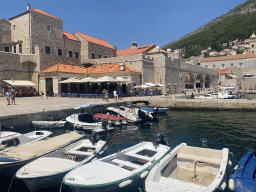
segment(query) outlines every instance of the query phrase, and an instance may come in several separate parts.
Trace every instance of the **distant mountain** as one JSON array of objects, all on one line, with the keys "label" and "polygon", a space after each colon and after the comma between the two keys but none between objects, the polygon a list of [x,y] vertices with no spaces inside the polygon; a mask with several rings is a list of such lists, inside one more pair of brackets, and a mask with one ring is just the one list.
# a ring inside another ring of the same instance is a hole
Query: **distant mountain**
[{"label": "distant mountain", "polygon": [[250,37],[251,33],[256,31],[256,25],[254,24],[256,20],[256,0],[248,0],[243,3],[237,6],[231,10],[227,13],[211,21],[188,34],[174,41],[163,46],[162,49],[169,49],[167,48],[175,49],[179,49],[184,48],[185,52],[185,57],[187,58],[193,55],[196,56],[200,54],[201,50],[205,49],[210,46],[213,50],[222,50],[221,44],[226,43],[237,38],[243,40]]}]

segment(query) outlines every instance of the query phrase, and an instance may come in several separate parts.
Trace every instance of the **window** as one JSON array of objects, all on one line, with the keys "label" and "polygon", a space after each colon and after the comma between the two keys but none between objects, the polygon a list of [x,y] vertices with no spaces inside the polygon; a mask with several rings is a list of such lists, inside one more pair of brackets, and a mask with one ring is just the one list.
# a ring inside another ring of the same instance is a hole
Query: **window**
[{"label": "window", "polygon": [[252,48],[254,48],[254,44],[252,44]]},{"label": "window", "polygon": [[9,47],[4,47],[4,52],[9,52]]},{"label": "window", "polygon": [[102,55],[98,54],[98,58],[101,58],[101,56]]},{"label": "window", "polygon": [[49,25],[47,25],[47,30],[50,31],[51,30],[51,26]]},{"label": "window", "polygon": [[213,68],[216,68],[216,65],[214,63]]},{"label": "window", "polygon": [[242,68],[243,67],[243,63],[239,63],[239,67]]},{"label": "window", "polygon": [[13,52],[16,53],[16,45],[14,45],[13,48]]},{"label": "window", "polygon": [[92,53],[92,59],[95,59],[95,53]]},{"label": "window", "polygon": [[61,56],[62,56],[62,49],[58,49],[58,55]]},{"label": "window", "polygon": [[72,58],[72,51],[69,51],[68,53],[70,58],[71,56]]},{"label": "window", "polygon": [[221,64],[221,68],[224,68],[226,66],[223,64]]},{"label": "window", "polygon": [[232,63],[231,62],[230,67],[233,67],[235,65]]},{"label": "window", "polygon": [[107,56],[104,57],[107,58]]},{"label": "window", "polygon": [[13,30],[15,30],[16,26],[14,24],[13,26]]},{"label": "window", "polygon": [[181,84],[183,80],[181,77]]},{"label": "window", "polygon": [[75,58],[78,59],[79,59],[79,53],[77,52],[75,52]]},{"label": "window", "polygon": [[50,47],[49,46],[45,46],[45,54],[50,54]]},{"label": "window", "polygon": [[22,53],[22,44],[19,44],[19,53]]}]

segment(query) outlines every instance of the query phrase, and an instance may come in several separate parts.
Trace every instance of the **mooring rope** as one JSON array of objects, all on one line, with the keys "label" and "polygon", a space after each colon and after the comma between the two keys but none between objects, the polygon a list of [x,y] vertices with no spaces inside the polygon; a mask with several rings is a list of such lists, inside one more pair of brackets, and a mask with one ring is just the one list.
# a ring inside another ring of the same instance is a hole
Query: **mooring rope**
[{"label": "mooring rope", "polygon": [[14,178],[15,177],[15,173],[11,181],[8,191],[9,192]]}]

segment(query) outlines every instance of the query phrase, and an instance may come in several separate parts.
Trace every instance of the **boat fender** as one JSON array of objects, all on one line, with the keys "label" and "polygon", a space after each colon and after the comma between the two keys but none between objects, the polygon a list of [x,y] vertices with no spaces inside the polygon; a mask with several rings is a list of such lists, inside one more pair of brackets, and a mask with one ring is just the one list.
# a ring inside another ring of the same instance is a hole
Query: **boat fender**
[{"label": "boat fender", "polygon": [[224,191],[227,185],[226,186],[226,182],[223,182],[221,186],[220,187],[220,191]]},{"label": "boat fender", "polygon": [[147,171],[143,172],[140,176],[140,178],[144,178],[148,175],[149,171]]},{"label": "boat fender", "polygon": [[230,190],[234,190],[235,186],[234,188],[234,179],[229,179],[229,184],[228,182],[229,188]]},{"label": "boat fender", "polygon": [[132,182],[132,180],[127,180],[125,181],[120,183],[119,186],[121,188],[126,187],[126,186],[131,184]]},{"label": "boat fender", "polygon": [[228,164],[230,168],[232,165],[232,163],[229,159]]},{"label": "boat fender", "polygon": [[98,154],[102,155],[104,152],[105,151],[102,151]]}]

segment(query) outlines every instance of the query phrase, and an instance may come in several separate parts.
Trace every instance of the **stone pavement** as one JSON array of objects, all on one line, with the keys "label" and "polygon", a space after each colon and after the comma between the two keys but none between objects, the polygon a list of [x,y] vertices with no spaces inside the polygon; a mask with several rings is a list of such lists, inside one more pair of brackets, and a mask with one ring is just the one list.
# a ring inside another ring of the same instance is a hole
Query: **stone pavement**
[{"label": "stone pavement", "polygon": [[[44,97],[42,100],[41,97],[15,97],[16,103],[15,105],[7,105],[7,102],[5,97],[0,97],[0,117],[7,116],[25,114],[41,112],[46,111],[50,111],[66,109],[71,109],[77,106],[88,103],[96,103],[107,104],[116,103],[113,98],[110,98],[108,102],[98,98],[78,98],[56,97],[50,97],[47,99]],[[123,100],[118,100],[117,103],[120,102],[130,102],[140,100],[146,100],[146,101],[151,98],[162,97],[160,96],[154,96],[152,97],[149,96],[145,97],[125,97],[121,99]]]}]

